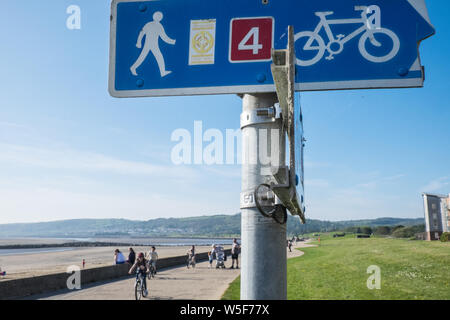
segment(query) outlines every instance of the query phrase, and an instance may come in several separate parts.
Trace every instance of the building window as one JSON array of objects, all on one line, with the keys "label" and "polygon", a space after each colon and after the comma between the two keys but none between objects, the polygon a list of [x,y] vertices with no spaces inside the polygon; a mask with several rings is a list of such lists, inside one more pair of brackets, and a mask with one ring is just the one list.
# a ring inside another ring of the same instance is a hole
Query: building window
[{"label": "building window", "polygon": [[436,210],[437,208],[436,204],[434,202],[432,205],[432,210]]}]

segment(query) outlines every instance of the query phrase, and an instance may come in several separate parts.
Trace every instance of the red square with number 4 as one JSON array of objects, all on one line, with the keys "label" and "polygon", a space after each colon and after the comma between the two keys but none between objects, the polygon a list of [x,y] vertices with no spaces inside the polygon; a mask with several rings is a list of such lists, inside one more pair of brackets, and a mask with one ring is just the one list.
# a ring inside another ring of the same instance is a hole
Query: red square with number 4
[{"label": "red square with number 4", "polygon": [[235,18],[231,20],[230,27],[230,45],[229,58],[230,62],[246,62],[271,61],[271,48],[273,47],[274,29],[274,19],[271,17],[259,17],[257,18]]}]

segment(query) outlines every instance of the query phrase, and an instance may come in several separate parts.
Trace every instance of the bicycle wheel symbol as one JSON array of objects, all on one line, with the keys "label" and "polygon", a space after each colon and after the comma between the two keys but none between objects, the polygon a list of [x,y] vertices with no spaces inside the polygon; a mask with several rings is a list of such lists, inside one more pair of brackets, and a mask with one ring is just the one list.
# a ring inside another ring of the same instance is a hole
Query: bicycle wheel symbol
[{"label": "bicycle wheel symbol", "polygon": [[[302,60],[296,57],[296,64],[304,67],[313,65],[322,59],[326,49],[325,43],[321,36],[313,32],[309,31],[304,31],[298,33],[294,35],[294,42],[302,38],[306,38],[308,39],[306,43],[303,48],[303,50],[313,51],[317,50],[316,54],[312,59],[306,60]],[[316,46],[312,46],[315,40],[319,44]]]},{"label": "bicycle wheel symbol", "polygon": [[[367,60],[376,63],[381,63],[386,62],[390,60],[396,56],[399,51],[400,47],[400,42],[398,37],[395,33],[388,29],[383,28],[379,29],[376,29],[372,31],[365,32],[361,37],[359,43],[359,50],[362,56]],[[376,56],[369,53],[366,48],[366,44],[367,40],[371,40],[369,42],[376,47],[380,47],[383,45],[376,40],[376,34],[383,34],[390,38],[393,44],[391,51],[387,54],[383,56]]]},{"label": "bicycle wheel symbol", "polygon": [[[358,47],[360,54],[368,61],[376,63],[383,63],[388,61],[395,57],[398,53],[400,48],[400,41],[397,35],[389,29],[381,28],[380,29],[368,30],[361,36]],[[312,58],[304,60],[296,57],[296,64],[305,67],[314,65],[322,59],[327,49],[327,46],[321,36],[314,32],[306,31],[295,34],[294,41],[304,38],[307,39],[305,44],[298,53],[303,53],[307,51],[316,52]],[[392,49],[386,55],[378,56],[367,51],[367,39],[375,47],[380,48],[385,46],[377,40],[377,36],[383,34],[392,40]],[[339,41],[335,41],[343,46],[345,42]]]}]

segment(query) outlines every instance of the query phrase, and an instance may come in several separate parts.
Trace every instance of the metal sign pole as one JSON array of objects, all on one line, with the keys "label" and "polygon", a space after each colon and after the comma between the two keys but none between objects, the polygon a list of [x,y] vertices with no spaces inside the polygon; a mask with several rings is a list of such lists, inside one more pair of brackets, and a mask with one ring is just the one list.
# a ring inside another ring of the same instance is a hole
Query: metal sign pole
[{"label": "metal sign pole", "polygon": [[[273,218],[263,216],[255,205],[254,196],[255,189],[260,185],[267,182],[272,176],[269,168],[273,163],[263,165],[263,158],[266,154],[278,157],[279,165],[285,165],[285,135],[281,118],[276,118],[274,105],[277,101],[277,93],[263,93],[261,94],[244,94],[243,99],[243,112],[241,116],[242,144],[243,158],[242,173],[241,214],[242,214],[241,227],[242,246],[241,295],[241,300],[285,300],[287,296],[287,268],[286,237],[286,224],[277,223]],[[272,139],[278,139],[278,147],[274,148]]]}]

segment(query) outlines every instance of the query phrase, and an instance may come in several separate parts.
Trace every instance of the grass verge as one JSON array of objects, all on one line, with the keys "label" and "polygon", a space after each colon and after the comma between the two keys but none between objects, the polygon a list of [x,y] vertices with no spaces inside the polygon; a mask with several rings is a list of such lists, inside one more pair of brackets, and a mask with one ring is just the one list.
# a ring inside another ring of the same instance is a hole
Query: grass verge
[{"label": "grass verge", "polygon": [[[450,300],[450,243],[405,240],[401,239],[383,238],[355,239],[353,235],[342,238],[333,238],[328,235],[321,235],[320,247],[300,249],[306,253],[300,257],[288,259],[288,299],[293,300],[331,299],[394,300],[403,299],[407,300],[422,299]],[[367,282],[371,274],[367,273],[367,268],[372,265],[379,266],[381,273],[381,289],[368,289]],[[240,295],[240,278],[237,278],[223,295],[222,300],[238,300]]]}]

